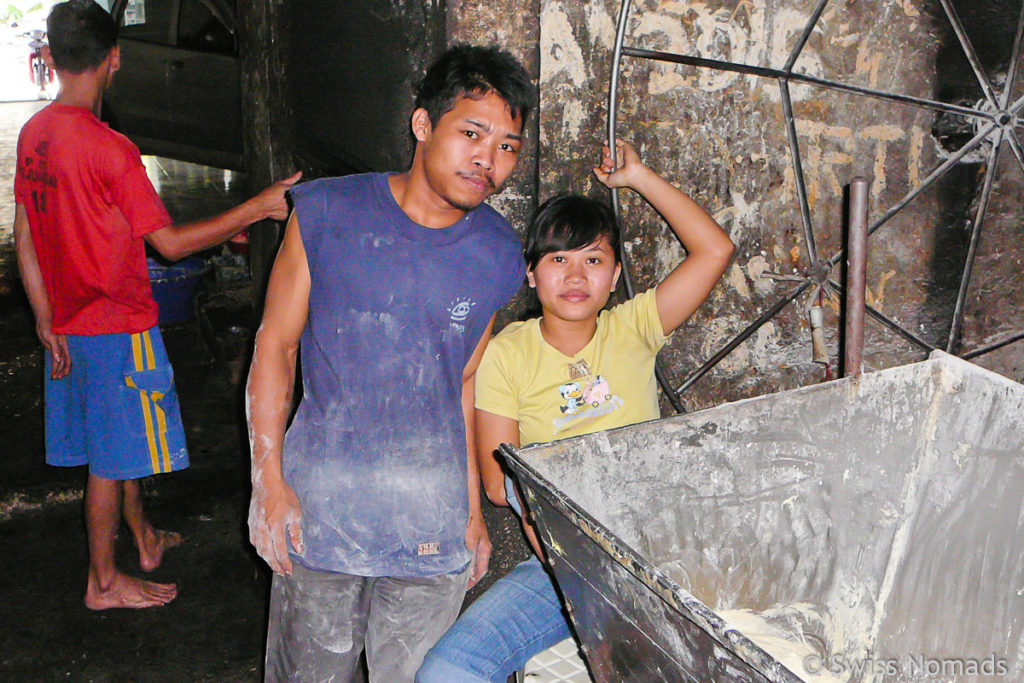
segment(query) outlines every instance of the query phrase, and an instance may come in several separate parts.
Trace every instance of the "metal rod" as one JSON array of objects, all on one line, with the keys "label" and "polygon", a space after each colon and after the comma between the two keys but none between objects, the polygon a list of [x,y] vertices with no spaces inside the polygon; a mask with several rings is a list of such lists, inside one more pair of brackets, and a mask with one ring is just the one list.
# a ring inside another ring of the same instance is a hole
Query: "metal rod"
[{"label": "metal rod", "polygon": [[853,179],[849,186],[848,247],[845,307],[846,311],[844,333],[844,353],[843,376],[858,378],[862,371],[862,357],[863,353],[868,225],[869,182],[866,178],[858,176]]},{"label": "metal rod", "polygon": [[1016,115],[1024,106],[1024,95],[1014,101],[1007,112],[1012,115]]},{"label": "metal rod", "polygon": [[[991,120],[995,117],[992,113],[957,105],[905,95],[874,90],[869,88],[835,82],[795,72],[789,73],[779,69],[716,60],[693,56],[687,56],[629,46],[624,46],[621,54],[633,57],[662,61],[773,78],[786,78],[791,81],[810,84],[828,89],[923,107],[980,119]],[[1020,106],[1024,106],[1024,97],[1020,102]]]},{"label": "metal rod", "polygon": [[[607,138],[613,166],[618,162],[615,141],[617,135],[617,111],[618,89],[622,47],[624,41],[630,6],[630,0],[622,0],[617,26],[617,31],[614,45],[609,93]],[[660,361],[655,361],[655,376],[665,395],[677,413],[684,413],[681,401],[672,388],[671,383]],[[620,239],[619,258],[621,265],[621,278],[627,295],[630,299],[636,294],[628,255],[624,247],[625,240]],[[621,208],[617,190],[610,189],[612,208],[621,233]]]},{"label": "metal rod", "polygon": [[1002,340],[971,351],[962,355],[963,359],[968,360],[988,353],[1018,341],[1024,338],[1024,331],[1015,333],[1008,337]]},{"label": "metal rod", "polygon": [[934,345],[930,344],[907,330],[894,320],[890,318],[871,306],[866,306],[865,310],[868,315],[911,343],[930,353],[936,348]]},{"label": "metal rod", "polygon": [[984,217],[990,197],[995,173],[999,160],[1003,130],[999,129],[996,133],[978,204],[965,263],[946,346],[946,352],[953,354],[958,343],[963,321],[966,297],[970,282]]},{"label": "metal rod", "polygon": [[[608,106],[608,117],[607,138],[613,163],[616,161],[616,151],[614,143],[616,135],[617,123],[617,108],[619,73],[626,27],[630,6],[630,0],[622,0],[619,15],[612,59]],[[618,214],[617,192],[611,190],[613,206]]]},{"label": "metal rod", "polygon": [[758,317],[754,322],[747,326],[744,330],[709,359],[697,370],[693,373],[675,390],[676,395],[684,392],[724,358],[779,312],[813,284],[809,279],[799,285],[791,292]]},{"label": "metal rod", "polygon": [[795,121],[788,85],[786,79],[779,79],[780,88],[790,152],[793,161],[794,175],[798,200],[808,255],[808,263],[815,264],[818,260],[818,256],[810,213]]},{"label": "metal rod", "polygon": [[[899,323],[868,304],[865,308],[866,313],[877,321],[908,341],[913,344],[928,352],[934,351],[936,347],[930,344],[908,330]],[[831,279],[826,282],[836,294],[841,296],[843,292],[842,288],[840,284]]]},{"label": "metal rod", "polygon": [[[612,60],[608,105],[607,140],[613,165],[617,163],[617,154],[615,144],[617,125],[617,109],[619,77],[623,45],[630,6],[630,0],[622,0],[620,8]],[[626,254],[624,247],[625,240],[620,239],[620,260],[623,264],[623,284],[629,297],[633,297],[633,289],[632,280],[625,260]],[[613,211],[621,230],[621,209],[617,189],[609,189]]]},{"label": "metal rod", "polygon": [[[611,153],[611,163],[616,164],[615,143],[615,131],[618,126],[618,72],[622,68],[623,54],[623,43],[626,39],[626,25],[630,17],[630,0],[624,0],[618,9],[618,23],[615,29],[615,44],[611,54],[611,83],[608,89],[608,147]],[[620,214],[620,207],[618,207],[618,192],[610,188],[611,198],[611,207],[617,219]]]},{"label": "metal rod", "polygon": [[986,98],[993,108],[998,108],[999,99],[991,85],[978,57],[971,44],[956,12],[949,0],[939,0],[960,43],[964,53],[981,87]]},{"label": "metal rod", "polygon": [[1007,106],[1014,87],[1018,66],[1022,56],[1021,52],[1022,48],[1022,40],[1024,40],[1024,4],[1022,4],[1018,18],[1017,29],[1011,54],[1011,58],[1004,86],[1004,90],[1000,100],[1000,109],[1005,110]]},{"label": "metal rod", "polygon": [[789,73],[793,71],[793,67],[800,57],[800,54],[818,23],[818,20],[824,10],[828,0],[818,0],[818,3],[807,22],[807,26],[804,27],[804,31],[790,53],[790,58],[785,60],[785,66],[781,68],[784,72]]},{"label": "metal rod", "polygon": [[1018,163],[1023,173],[1024,171],[1024,150],[1021,149],[1020,141],[1017,137],[1016,132],[1011,128],[1006,128],[1006,140]]},{"label": "metal rod", "polygon": [[783,69],[786,73],[790,73],[819,19],[828,1],[829,0],[819,0],[802,34],[791,52]]}]

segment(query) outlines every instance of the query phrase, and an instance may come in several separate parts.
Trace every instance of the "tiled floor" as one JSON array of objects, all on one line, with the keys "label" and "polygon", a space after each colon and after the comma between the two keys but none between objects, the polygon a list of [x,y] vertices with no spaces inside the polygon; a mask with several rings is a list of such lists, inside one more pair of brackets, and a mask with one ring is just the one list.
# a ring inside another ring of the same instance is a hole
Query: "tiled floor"
[{"label": "tiled floor", "polygon": [[577,646],[573,639],[569,638],[533,657],[526,665],[524,669],[524,683],[592,683],[584,663],[579,654]]}]

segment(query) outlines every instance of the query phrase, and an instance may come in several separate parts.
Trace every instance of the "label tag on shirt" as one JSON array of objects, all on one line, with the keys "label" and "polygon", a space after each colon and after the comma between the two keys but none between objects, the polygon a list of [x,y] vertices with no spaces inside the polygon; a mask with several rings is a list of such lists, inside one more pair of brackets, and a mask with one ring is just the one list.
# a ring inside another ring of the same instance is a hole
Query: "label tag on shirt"
[{"label": "label tag on shirt", "polygon": [[417,556],[432,555],[437,555],[440,551],[440,543],[437,542],[420,543],[417,548]]}]

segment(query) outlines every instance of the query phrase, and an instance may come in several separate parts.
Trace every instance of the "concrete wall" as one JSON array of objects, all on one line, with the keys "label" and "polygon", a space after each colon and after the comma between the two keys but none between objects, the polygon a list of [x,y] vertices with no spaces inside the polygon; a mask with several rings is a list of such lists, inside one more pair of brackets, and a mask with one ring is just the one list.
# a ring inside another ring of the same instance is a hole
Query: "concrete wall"
[{"label": "concrete wall", "polygon": [[[664,356],[676,385],[795,285],[769,277],[770,272],[796,276],[810,271],[777,80],[624,57],[619,105],[619,135],[634,142],[645,161],[700,201],[728,231],[738,247],[733,264],[704,307],[676,334]],[[870,218],[877,218],[906,195],[972,133],[968,121],[922,108],[794,84],[791,92],[818,255],[829,258],[842,246],[843,188],[856,174],[871,177]],[[946,20],[934,4],[911,0],[874,0],[855,3],[830,2],[796,64],[796,70],[814,76],[922,98],[974,101],[980,93]],[[603,195],[590,173],[605,134],[611,54],[619,5],[617,0],[541,0],[539,200],[564,190]],[[868,270],[868,302],[931,344],[944,348],[965,257],[976,192],[984,172],[981,153],[960,164],[871,236]],[[629,45],[762,66],[781,67],[806,25],[814,4],[809,0],[709,0],[705,2],[646,0],[634,3],[626,41]],[[1020,265],[1021,169],[1006,148],[968,303],[963,348],[969,350],[1020,329]],[[812,362],[805,294],[728,356],[687,394],[684,404],[693,408],[820,381],[824,368]],[[684,255],[661,220],[631,192],[624,192],[624,229],[639,288],[656,284]],[[986,47],[982,59],[996,81],[1007,63],[1019,8],[1013,5],[977,18],[966,3],[959,3],[969,34]],[[869,321],[864,361],[870,370],[922,359],[925,352]],[[1019,343],[977,361],[1020,380],[1024,347]],[[830,348],[836,360],[839,299],[826,301]]]},{"label": "concrete wall", "polygon": [[[535,82],[539,79],[540,63],[539,47],[541,0],[457,0],[448,3],[447,32],[449,44],[462,42],[483,45],[498,45],[515,55],[522,63]],[[540,150],[538,145],[539,113],[533,112],[524,126],[525,141],[517,168],[503,192],[487,202],[503,213],[517,230],[522,231],[537,206],[538,164]],[[500,329],[519,314],[527,305],[527,293],[524,288],[511,304],[500,312],[496,324],[496,329]]]}]

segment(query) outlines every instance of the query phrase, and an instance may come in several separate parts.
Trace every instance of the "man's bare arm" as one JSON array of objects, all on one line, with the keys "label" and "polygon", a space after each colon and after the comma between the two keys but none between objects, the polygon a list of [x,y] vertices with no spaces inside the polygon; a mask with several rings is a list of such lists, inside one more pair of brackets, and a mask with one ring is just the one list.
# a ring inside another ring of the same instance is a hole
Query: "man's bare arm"
[{"label": "man's bare arm", "polygon": [[287,541],[299,552],[303,550],[301,527],[301,506],[291,487],[284,481],[282,470],[282,452],[286,425],[291,405],[299,341],[307,319],[310,276],[297,218],[293,213],[288,223],[283,242],[270,276],[263,319],[257,335],[246,391],[246,406],[251,452],[252,495],[248,520],[251,543],[275,573],[291,574],[292,568]]},{"label": "man's bare arm", "polygon": [[283,179],[266,188],[260,193],[239,205],[214,217],[177,225],[169,225],[145,236],[146,241],[168,260],[177,260],[190,254],[216,245],[234,236],[250,225],[264,219],[284,220],[289,215],[285,194],[301,177],[301,171],[288,178]]},{"label": "man's bare arm", "polygon": [[37,336],[50,354],[52,360],[51,379],[61,379],[70,372],[71,364],[65,335],[52,333],[52,312],[31,234],[26,212],[23,204],[17,204],[13,229],[19,272],[35,318]]},{"label": "man's bare arm", "polygon": [[469,587],[475,585],[486,573],[491,552],[491,545],[482,514],[480,494],[480,478],[477,464],[474,409],[475,387],[475,374],[484,351],[491,336],[494,320],[493,315],[464,370],[462,389],[462,407],[466,430],[469,509],[469,520],[466,533],[466,545],[473,553]]}]

